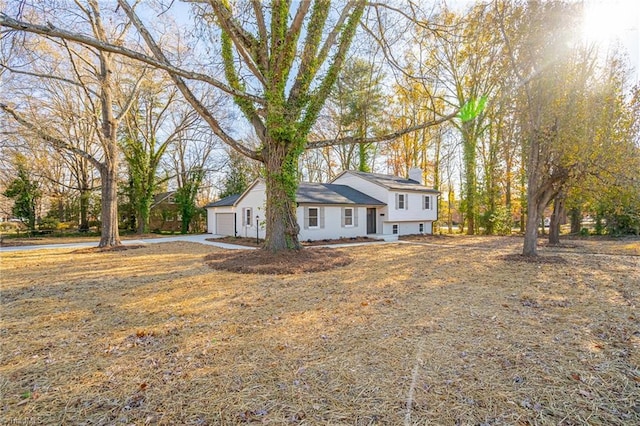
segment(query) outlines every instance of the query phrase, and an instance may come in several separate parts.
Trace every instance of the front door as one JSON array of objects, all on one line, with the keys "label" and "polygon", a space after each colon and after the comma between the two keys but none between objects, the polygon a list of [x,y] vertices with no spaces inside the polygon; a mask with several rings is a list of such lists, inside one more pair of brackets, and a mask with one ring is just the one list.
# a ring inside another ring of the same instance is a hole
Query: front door
[{"label": "front door", "polygon": [[367,208],[367,234],[376,234],[376,221],[377,217],[376,212],[376,208]]}]

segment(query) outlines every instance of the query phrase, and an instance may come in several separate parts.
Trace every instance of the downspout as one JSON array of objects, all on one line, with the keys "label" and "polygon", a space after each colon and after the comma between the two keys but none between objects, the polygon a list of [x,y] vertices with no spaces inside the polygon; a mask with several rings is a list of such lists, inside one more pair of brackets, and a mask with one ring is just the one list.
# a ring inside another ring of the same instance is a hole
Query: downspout
[{"label": "downspout", "polygon": [[431,231],[431,235],[434,235],[434,224],[438,221],[439,217],[439,201],[441,196],[441,192],[439,190],[436,197],[436,218],[434,222],[432,224]]}]

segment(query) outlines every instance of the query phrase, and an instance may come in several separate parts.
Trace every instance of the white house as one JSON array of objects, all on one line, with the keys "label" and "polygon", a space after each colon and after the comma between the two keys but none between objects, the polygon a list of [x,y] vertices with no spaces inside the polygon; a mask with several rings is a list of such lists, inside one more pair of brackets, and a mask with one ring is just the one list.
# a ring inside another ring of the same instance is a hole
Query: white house
[{"label": "white house", "polygon": [[[301,229],[299,236],[300,241],[344,238],[364,236],[375,237],[391,237],[410,234],[432,233],[432,222],[437,220],[437,203],[438,191],[428,188],[422,184],[422,172],[418,169],[410,169],[410,179],[388,175],[351,171],[344,171],[330,183],[301,183],[296,193],[297,209],[297,219]],[[264,208],[266,200],[264,180],[256,180],[243,194],[230,196],[206,206],[208,213],[208,232],[213,234],[265,238],[264,217]]]}]

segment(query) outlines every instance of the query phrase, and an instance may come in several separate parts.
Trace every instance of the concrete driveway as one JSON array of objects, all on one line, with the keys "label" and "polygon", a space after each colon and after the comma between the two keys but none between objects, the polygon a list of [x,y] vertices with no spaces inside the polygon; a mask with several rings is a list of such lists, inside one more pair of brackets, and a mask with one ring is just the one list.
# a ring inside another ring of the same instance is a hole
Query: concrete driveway
[{"label": "concrete driveway", "polygon": [[[256,248],[231,244],[221,242],[207,241],[207,239],[220,238],[223,236],[211,234],[199,234],[197,235],[181,235],[170,237],[144,239],[122,240],[123,245],[132,245],[161,243],[174,242],[191,242],[214,246],[226,249],[237,249],[252,250]],[[65,243],[57,244],[35,245],[20,246],[0,247],[0,253],[8,252],[65,248],[97,247],[98,242],[82,242],[80,243]]]}]

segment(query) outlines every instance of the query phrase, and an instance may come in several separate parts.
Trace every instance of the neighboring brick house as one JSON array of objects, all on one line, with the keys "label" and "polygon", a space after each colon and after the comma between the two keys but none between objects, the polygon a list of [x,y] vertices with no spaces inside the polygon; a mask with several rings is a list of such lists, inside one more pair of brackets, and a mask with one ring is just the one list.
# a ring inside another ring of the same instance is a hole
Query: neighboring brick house
[{"label": "neighboring brick house", "polygon": [[181,229],[181,216],[179,211],[179,207],[175,202],[174,195],[176,191],[170,191],[155,195],[151,208],[150,215],[149,229],[154,232],[159,231],[172,231],[179,232]]}]

